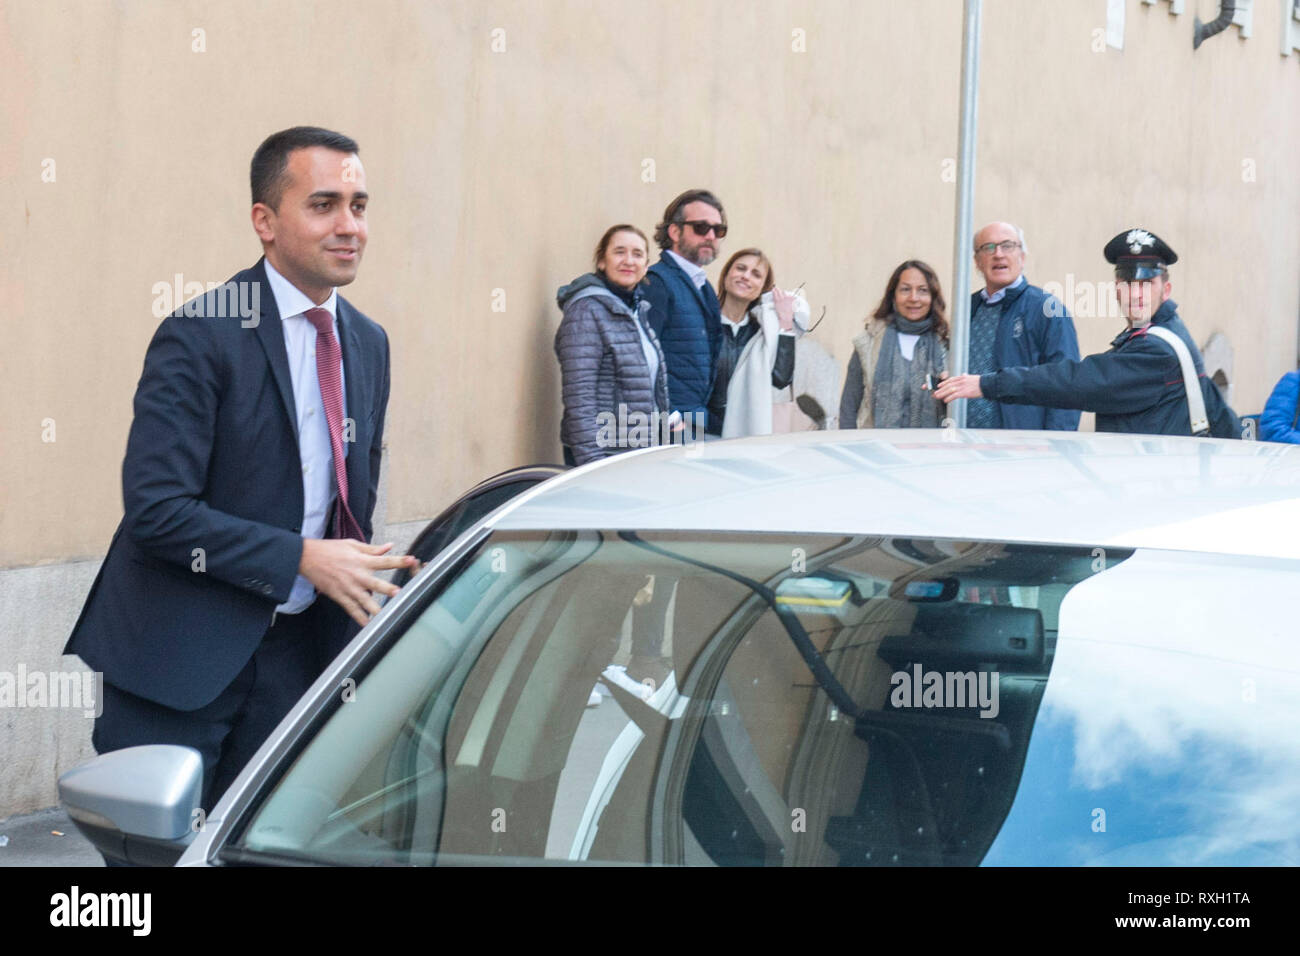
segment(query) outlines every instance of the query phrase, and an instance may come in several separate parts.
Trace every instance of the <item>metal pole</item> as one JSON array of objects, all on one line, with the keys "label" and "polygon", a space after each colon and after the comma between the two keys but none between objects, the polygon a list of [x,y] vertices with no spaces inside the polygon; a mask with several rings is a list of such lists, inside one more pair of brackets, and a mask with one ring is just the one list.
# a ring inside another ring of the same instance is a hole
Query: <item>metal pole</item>
[{"label": "metal pole", "polygon": [[[982,0],[964,0],[964,26],[961,89],[962,106],[959,134],[959,157],[957,180],[957,201],[954,246],[955,274],[952,299],[951,347],[949,351],[949,371],[953,376],[967,372],[970,335],[970,270],[973,257],[972,242],[972,214],[976,153],[980,31]],[[966,399],[961,399],[950,406],[949,415],[959,429],[966,426]]]}]

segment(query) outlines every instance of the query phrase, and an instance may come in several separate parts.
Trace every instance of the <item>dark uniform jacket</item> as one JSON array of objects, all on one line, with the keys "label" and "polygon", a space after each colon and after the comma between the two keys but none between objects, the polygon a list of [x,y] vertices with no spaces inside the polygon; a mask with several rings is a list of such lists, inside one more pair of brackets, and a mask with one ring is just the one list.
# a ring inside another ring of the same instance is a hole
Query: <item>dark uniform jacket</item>
[{"label": "dark uniform jacket", "polygon": [[[1173,435],[1191,435],[1190,415],[1180,364],[1172,347],[1147,333],[1149,327],[1125,330],[1111,342],[1111,350],[1075,361],[1066,361],[1032,367],[1011,368],[979,377],[983,396],[1006,403],[1082,409],[1096,413],[1096,431]],[[1188,347],[1204,388],[1206,381],[1202,356],[1177,313],[1176,303],[1167,299],[1152,317],[1152,324],[1163,326],[1178,335]],[[1213,403],[1207,400],[1207,409],[1213,410]]]}]

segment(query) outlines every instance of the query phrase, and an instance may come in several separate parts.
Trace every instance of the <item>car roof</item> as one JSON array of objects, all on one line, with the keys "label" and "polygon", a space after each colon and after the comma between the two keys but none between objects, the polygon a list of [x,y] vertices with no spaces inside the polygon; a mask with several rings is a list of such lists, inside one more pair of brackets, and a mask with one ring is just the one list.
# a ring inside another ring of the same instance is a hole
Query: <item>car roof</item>
[{"label": "car roof", "polygon": [[857,534],[1075,545],[1152,548],[1300,559],[1300,447],[1273,443],[1141,435],[945,429],[806,432],[639,450],[614,456],[554,478],[525,493],[497,514],[491,525],[498,530],[602,529]]}]

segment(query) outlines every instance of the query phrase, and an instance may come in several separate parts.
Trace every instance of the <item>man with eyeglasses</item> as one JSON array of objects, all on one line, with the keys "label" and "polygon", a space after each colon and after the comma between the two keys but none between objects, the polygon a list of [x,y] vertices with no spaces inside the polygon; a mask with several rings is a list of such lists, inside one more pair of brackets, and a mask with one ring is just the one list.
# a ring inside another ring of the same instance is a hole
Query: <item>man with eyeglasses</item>
[{"label": "man with eyeglasses", "polygon": [[[968,371],[979,376],[1008,368],[1079,359],[1080,355],[1073,320],[1061,302],[1043,289],[1030,285],[1022,272],[1027,249],[1022,230],[1010,223],[994,222],[977,231],[974,241],[974,263],[985,279],[986,287],[972,296]],[[1077,430],[1080,416],[1079,410],[1005,404],[985,398],[967,403],[967,427],[980,428]]]},{"label": "man with eyeglasses", "polygon": [[666,360],[670,411],[679,412],[685,422],[687,439],[704,437],[708,417],[707,404],[711,392],[721,337],[721,313],[718,299],[706,276],[705,267],[715,260],[727,230],[725,211],[719,199],[706,189],[692,189],[681,194],[668,205],[654,235],[663,255],[647,272],[647,298],[651,307],[647,319],[659,339]]},{"label": "man with eyeglasses", "polygon": [[[1109,351],[1076,361],[1063,361],[1031,368],[1010,368],[982,375],[969,374],[946,379],[936,390],[935,398],[950,402],[959,398],[987,398],[1014,405],[1031,404],[1059,407],[1073,406],[1096,413],[1096,431],[1168,435],[1208,434],[1214,437],[1240,438],[1240,423],[1212,380],[1205,376],[1203,360],[1172,299],[1168,268],[1179,257],[1162,239],[1145,229],[1135,228],[1119,233],[1105,246],[1103,254],[1115,267],[1117,301],[1128,327],[1113,340]],[[1204,418],[1194,422],[1186,380],[1177,347],[1166,340],[1166,332],[1176,336],[1189,355],[1204,406]]]}]

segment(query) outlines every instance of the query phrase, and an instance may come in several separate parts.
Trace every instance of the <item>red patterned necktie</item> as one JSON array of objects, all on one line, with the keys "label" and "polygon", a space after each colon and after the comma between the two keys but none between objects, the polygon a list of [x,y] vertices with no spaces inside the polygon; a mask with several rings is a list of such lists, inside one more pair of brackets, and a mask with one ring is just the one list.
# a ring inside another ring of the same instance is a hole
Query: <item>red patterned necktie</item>
[{"label": "red patterned necktie", "polygon": [[364,536],[348,505],[348,486],[342,436],[343,412],[343,395],[341,383],[341,352],[333,328],[332,314],[322,308],[310,308],[303,314],[317,331],[315,354],[320,390],[328,425],[338,495],[333,531],[336,538],[353,538],[364,541]]}]

